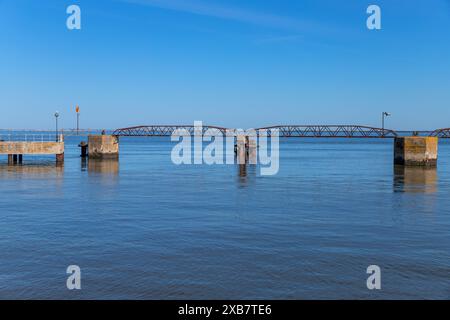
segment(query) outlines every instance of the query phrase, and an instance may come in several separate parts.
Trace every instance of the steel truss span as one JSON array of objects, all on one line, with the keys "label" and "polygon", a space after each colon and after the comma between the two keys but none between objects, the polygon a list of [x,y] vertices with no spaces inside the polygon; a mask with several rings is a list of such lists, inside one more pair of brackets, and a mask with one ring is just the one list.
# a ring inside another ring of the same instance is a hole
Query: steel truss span
[{"label": "steel truss span", "polygon": [[[270,137],[272,130],[278,130],[280,137],[287,138],[291,137],[304,138],[312,137],[337,138],[392,138],[397,136],[396,132],[392,130],[363,126],[351,125],[290,125],[286,126],[275,126],[255,129],[258,135],[265,130]],[[118,129],[113,132],[113,135],[120,136],[137,136],[146,137],[171,136],[176,130],[179,135],[187,134],[193,135],[198,128],[192,125],[153,125],[151,126],[140,126]],[[224,135],[228,134],[235,135],[238,131],[234,129],[230,129],[214,126],[203,126],[201,131],[197,134],[220,134]]]},{"label": "steel truss span", "polygon": [[113,135],[120,136],[127,136],[150,137],[156,137],[171,136],[175,132],[180,135],[193,135],[196,133],[204,135],[209,134],[213,135],[216,134],[220,134],[225,135],[229,129],[220,127],[212,126],[202,126],[202,130],[196,131],[198,128],[192,125],[154,125],[150,126],[140,126],[118,129],[113,132]]},{"label": "steel truss span", "polygon": [[396,132],[392,130],[371,127],[354,125],[290,125],[286,126],[275,126],[256,129],[259,130],[268,130],[268,135],[270,136],[270,129],[279,129],[279,137],[290,138],[288,137],[299,138],[322,138],[320,137],[329,138],[393,138],[397,136]]},{"label": "steel truss span", "polygon": [[450,138],[450,128],[445,128],[443,129],[438,129],[434,131],[431,133],[430,134],[431,137],[448,138]]}]

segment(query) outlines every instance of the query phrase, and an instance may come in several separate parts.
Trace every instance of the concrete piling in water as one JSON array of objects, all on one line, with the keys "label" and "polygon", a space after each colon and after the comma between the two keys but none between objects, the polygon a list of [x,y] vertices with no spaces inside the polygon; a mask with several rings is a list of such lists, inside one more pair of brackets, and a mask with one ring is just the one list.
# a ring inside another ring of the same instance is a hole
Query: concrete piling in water
[{"label": "concrete piling in water", "polygon": [[245,165],[246,164],[247,154],[247,136],[243,135],[237,135],[236,140],[236,151],[237,163],[241,165]]},{"label": "concrete piling in water", "polygon": [[240,134],[236,136],[235,152],[238,164],[244,165],[248,164],[257,165],[257,142],[256,135],[248,135]]},{"label": "concrete piling in water", "polygon": [[60,161],[64,159],[64,140],[62,134],[57,141],[41,141],[43,142],[35,141],[0,141],[0,155],[8,155],[8,165],[23,164],[23,156],[27,154],[30,155],[57,155],[57,161]]},{"label": "concrete piling in water", "polygon": [[103,135],[89,135],[88,140],[88,154],[89,158],[96,159],[119,159],[119,140],[117,136],[111,135],[101,134]]},{"label": "concrete piling in water", "polygon": [[248,156],[248,163],[254,165],[258,164],[257,163],[257,143],[256,136],[247,136]]},{"label": "concrete piling in water", "polygon": [[438,137],[428,137],[410,136],[408,137],[396,137],[394,141],[394,161],[395,165],[412,166],[437,167],[438,149]]},{"label": "concrete piling in water", "polygon": [[65,158],[64,151],[64,135],[60,134],[58,137],[57,142],[63,145],[63,147],[62,152],[56,154],[56,164],[61,166],[62,165],[64,164],[64,156]]},{"label": "concrete piling in water", "polygon": [[60,165],[64,163],[64,153],[59,153],[61,154],[56,154],[56,163]]}]

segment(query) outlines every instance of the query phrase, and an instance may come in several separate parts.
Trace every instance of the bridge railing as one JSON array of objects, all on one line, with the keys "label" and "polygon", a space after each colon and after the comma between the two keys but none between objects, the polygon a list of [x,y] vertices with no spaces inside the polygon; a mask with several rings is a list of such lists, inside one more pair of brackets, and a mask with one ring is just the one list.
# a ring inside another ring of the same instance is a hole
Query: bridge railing
[{"label": "bridge railing", "polygon": [[51,134],[47,134],[41,133],[42,134],[18,133],[13,133],[5,134],[0,133],[0,142],[53,142],[58,141],[58,137],[55,133]]},{"label": "bridge railing", "polygon": [[[0,129],[0,136],[6,136],[10,135],[21,136],[19,135],[25,136],[25,135],[29,136],[36,135],[34,136],[47,135],[52,135],[56,136],[55,130],[51,130],[45,129],[42,130],[38,129]],[[61,134],[65,136],[85,136],[93,134],[101,134],[103,130],[101,129],[79,129],[81,130],[73,129],[60,129],[57,134]],[[110,134],[113,130],[105,130],[106,133]]]}]

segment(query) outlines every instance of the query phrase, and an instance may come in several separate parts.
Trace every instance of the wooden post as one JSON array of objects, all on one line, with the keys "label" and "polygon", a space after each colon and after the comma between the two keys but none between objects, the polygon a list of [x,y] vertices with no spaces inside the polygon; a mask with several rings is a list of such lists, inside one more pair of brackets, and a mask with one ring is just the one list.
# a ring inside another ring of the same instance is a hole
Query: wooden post
[{"label": "wooden post", "polygon": [[21,164],[23,163],[23,156],[24,155],[20,154],[18,156],[18,163]]},{"label": "wooden post", "polygon": [[13,155],[12,154],[8,154],[8,165],[12,165],[13,163]]}]

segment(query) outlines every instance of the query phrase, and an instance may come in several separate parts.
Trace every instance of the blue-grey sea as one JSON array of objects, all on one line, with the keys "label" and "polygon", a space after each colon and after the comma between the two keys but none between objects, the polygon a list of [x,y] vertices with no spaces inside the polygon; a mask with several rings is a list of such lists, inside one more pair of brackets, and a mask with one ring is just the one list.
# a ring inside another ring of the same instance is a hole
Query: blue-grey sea
[{"label": "blue-grey sea", "polygon": [[[66,137],[65,166],[57,168],[53,157],[25,157],[23,166],[8,166],[6,156],[0,157],[0,299],[350,299],[450,299],[450,141],[440,141],[438,169],[394,168],[393,163],[393,141],[388,139],[281,139],[279,174],[261,177],[259,167],[249,166],[244,170],[235,165],[173,165],[170,155],[174,143],[165,138],[120,138],[120,161],[84,161],[80,158],[79,137]],[[81,290],[68,290],[66,269],[70,264],[81,267]],[[366,285],[368,265],[378,265],[381,270],[381,290],[369,290]]]}]

